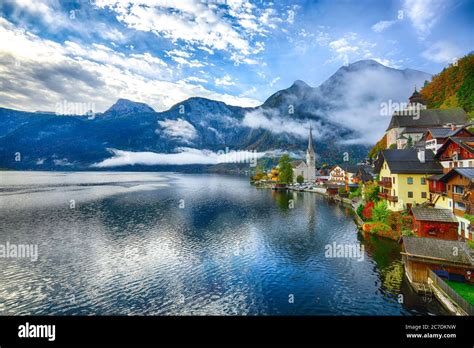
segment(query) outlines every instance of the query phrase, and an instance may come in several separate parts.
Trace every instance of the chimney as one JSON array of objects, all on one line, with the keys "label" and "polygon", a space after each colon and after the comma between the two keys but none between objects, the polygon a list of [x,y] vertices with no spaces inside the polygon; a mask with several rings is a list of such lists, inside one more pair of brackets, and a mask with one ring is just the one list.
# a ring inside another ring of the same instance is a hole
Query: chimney
[{"label": "chimney", "polygon": [[425,163],[425,149],[419,149],[417,154],[418,156],[418,160],[419,158],[420,163]]},{"label": "chimney", "polygon": [[456,130],[456,126],[453,124],[451,124],[451,130],[454,131]]}]

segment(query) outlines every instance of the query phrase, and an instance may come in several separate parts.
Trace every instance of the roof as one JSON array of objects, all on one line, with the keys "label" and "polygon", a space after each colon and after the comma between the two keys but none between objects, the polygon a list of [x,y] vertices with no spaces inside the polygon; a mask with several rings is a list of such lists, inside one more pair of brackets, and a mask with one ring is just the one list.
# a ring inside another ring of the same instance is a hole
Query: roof
[{"label": "roof", "polygon": [[441,179],[445,174],[444,173],[442,174],[438,174],[432,175],[426,179],[431,180],[437,181]]},{"label": "roof", "polygon": [[453,175],[458,174],[470,180],[474,179],[474,168],[470,167],[456,167],[451,170],[447,173],[442,176],[439,180],[445,182],[447,182]]},{"label": "roof", "polygon": [[457,223],[458,222],[451,210],[447,209],[441,209],[422,207],[412,207],[411,210],[416,220],[423,221],[447,222],[453,222]]},{"label": "roof", "polygon": [[291,161],[291,163],[290,163],[293,168],[297,167],[303,163],[305,163],[301,160],[293,160],[295,161]]},{"label": "roof", "polygon": [[429,128],[428,131],[432,134],[433,138],[446,138],[454,136],[460,132],[461,130],[465,130],[469,132],[466,127],[459,127],[454,130],[448,127],[443,127],[441,128]]},{"label": "roof", "polygon": [[442,166],[434,160],[434,155],[432,151],[425,151],[425,162],[420,162],[418,158],[418,149],[388,149],[381,151],[381,159],[377,160],[376,173],[380,172],[384,160],[386,161],[391,172],[395,174],[441,174],[443,171]]},{"label": "roof", "polygon": [[374,179],[374,175],[373,170],[375,169],[371,166],[367,165],[360,165],[358,171],[357,175],[364,183],[370,181],[371,181]]},{"label": "roof", "polygon": [[413,127],[409,127],[411,128],[408,128],[401,133],[402,134],[419,133],[423,133],[427,132],[428,128],[425,127],[421,128]]},{"label": "roof", "polygon": [[451,108],[449,109],[425,109],[419,110],[420,113],[418,117],[404,115],[403,111],[399,113],[395,112],[392,117],[387,130],[394,128],[414,127],[419,128],[424,126],[427,127],[433,127],[445,125],[450,123],[459,125],[467,123],[467,113],[461,108]]},{"label": "roof", "polygon": [[449,144],[453,142],[457,144],[461,147],[465,149],[467,151],[474,154],[474,137],[449,137],[438,150],[435,157],[439,158]]},{"label": "roof", "polygon": [[[474,261],[470,254],[465,242],[457,241],[445,240],[433,238],[409,237],[403,237],[403,241],[405,252],[414,256],[423,257],[435,258],[447,261],[449,262],[474,266]],[[458,250],[458,253],[453,253],[452,250]]]},{"label": "roof", "polygon": [[358,165],[348,164],[342,164],[344,165],[340,165],[340,166],[345,172],[352,173],[357,173],[359,166]]}]

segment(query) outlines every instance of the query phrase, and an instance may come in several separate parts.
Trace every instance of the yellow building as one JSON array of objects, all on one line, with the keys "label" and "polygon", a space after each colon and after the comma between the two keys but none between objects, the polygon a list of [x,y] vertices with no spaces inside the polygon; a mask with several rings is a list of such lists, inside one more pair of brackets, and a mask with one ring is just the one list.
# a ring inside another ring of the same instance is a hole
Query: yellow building
[{"label": "yellow building", "polygon": [[434,160],[434,154],[430,151],[411,149],[394,149],[382,151],[377,159],[375,171],[379,176],[379,183],[380,189],[379,198],[387,200],[388,209],[392,211],[400,211],[411,208],[414,205],[429,202],[429,188],[427,178],[434,174],[440,174],[443,172],[442,167],[438,162]]}]

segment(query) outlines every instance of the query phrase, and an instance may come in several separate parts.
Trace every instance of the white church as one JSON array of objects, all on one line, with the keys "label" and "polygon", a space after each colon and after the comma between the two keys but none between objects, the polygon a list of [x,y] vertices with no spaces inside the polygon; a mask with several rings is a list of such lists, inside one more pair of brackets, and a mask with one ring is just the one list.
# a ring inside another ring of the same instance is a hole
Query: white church
[{"label": "white church", "polygon": [[312,128],[310,127],[309,133],[308,146],[306,154],[306,162],[300,160],[292,161],[293,175],[293,181],[296,182],[298,176],[300,175],[304,177],[304,182],[314,182],[316,176],[315,159],[315,153],[313,148],[312,133]]}]

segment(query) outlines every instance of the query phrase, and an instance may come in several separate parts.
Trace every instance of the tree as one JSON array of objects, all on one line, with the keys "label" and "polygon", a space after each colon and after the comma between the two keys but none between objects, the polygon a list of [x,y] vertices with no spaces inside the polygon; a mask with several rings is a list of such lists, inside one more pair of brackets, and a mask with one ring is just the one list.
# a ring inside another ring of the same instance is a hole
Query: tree
[{"label": "tree", "polygon": [[304,182],[304,177],[302,175],[298,175],[296,179],[297,183],[298,183],[300,184]]},{"label": "tree", "polygon": [[293,182],[293,170],[291,165],[290,158],[288,154],[285,154],[280,158],[279,163],[279,169],[280,173],[279,176],[279,180],[281,183],[285,183],[285,184]]},{"label": "tree", "polygon": [[411,136],[408,136],[408,138],[407,143],[405,148],[408,149],[414,148],[413,147],[413,140]]},{"label": "tree", "polygon": [[367,201],[378,201],[379,186],[375,183],[377,182],[370,182],[365,184],[364,195],[364,199]]},{"label": "tree", "polygon": [[384,200],[375,204],[373,209],[372,210],[372,219],[375,221],[386,223],[389,215],[389,212],[387,206],[387,202]]}]

